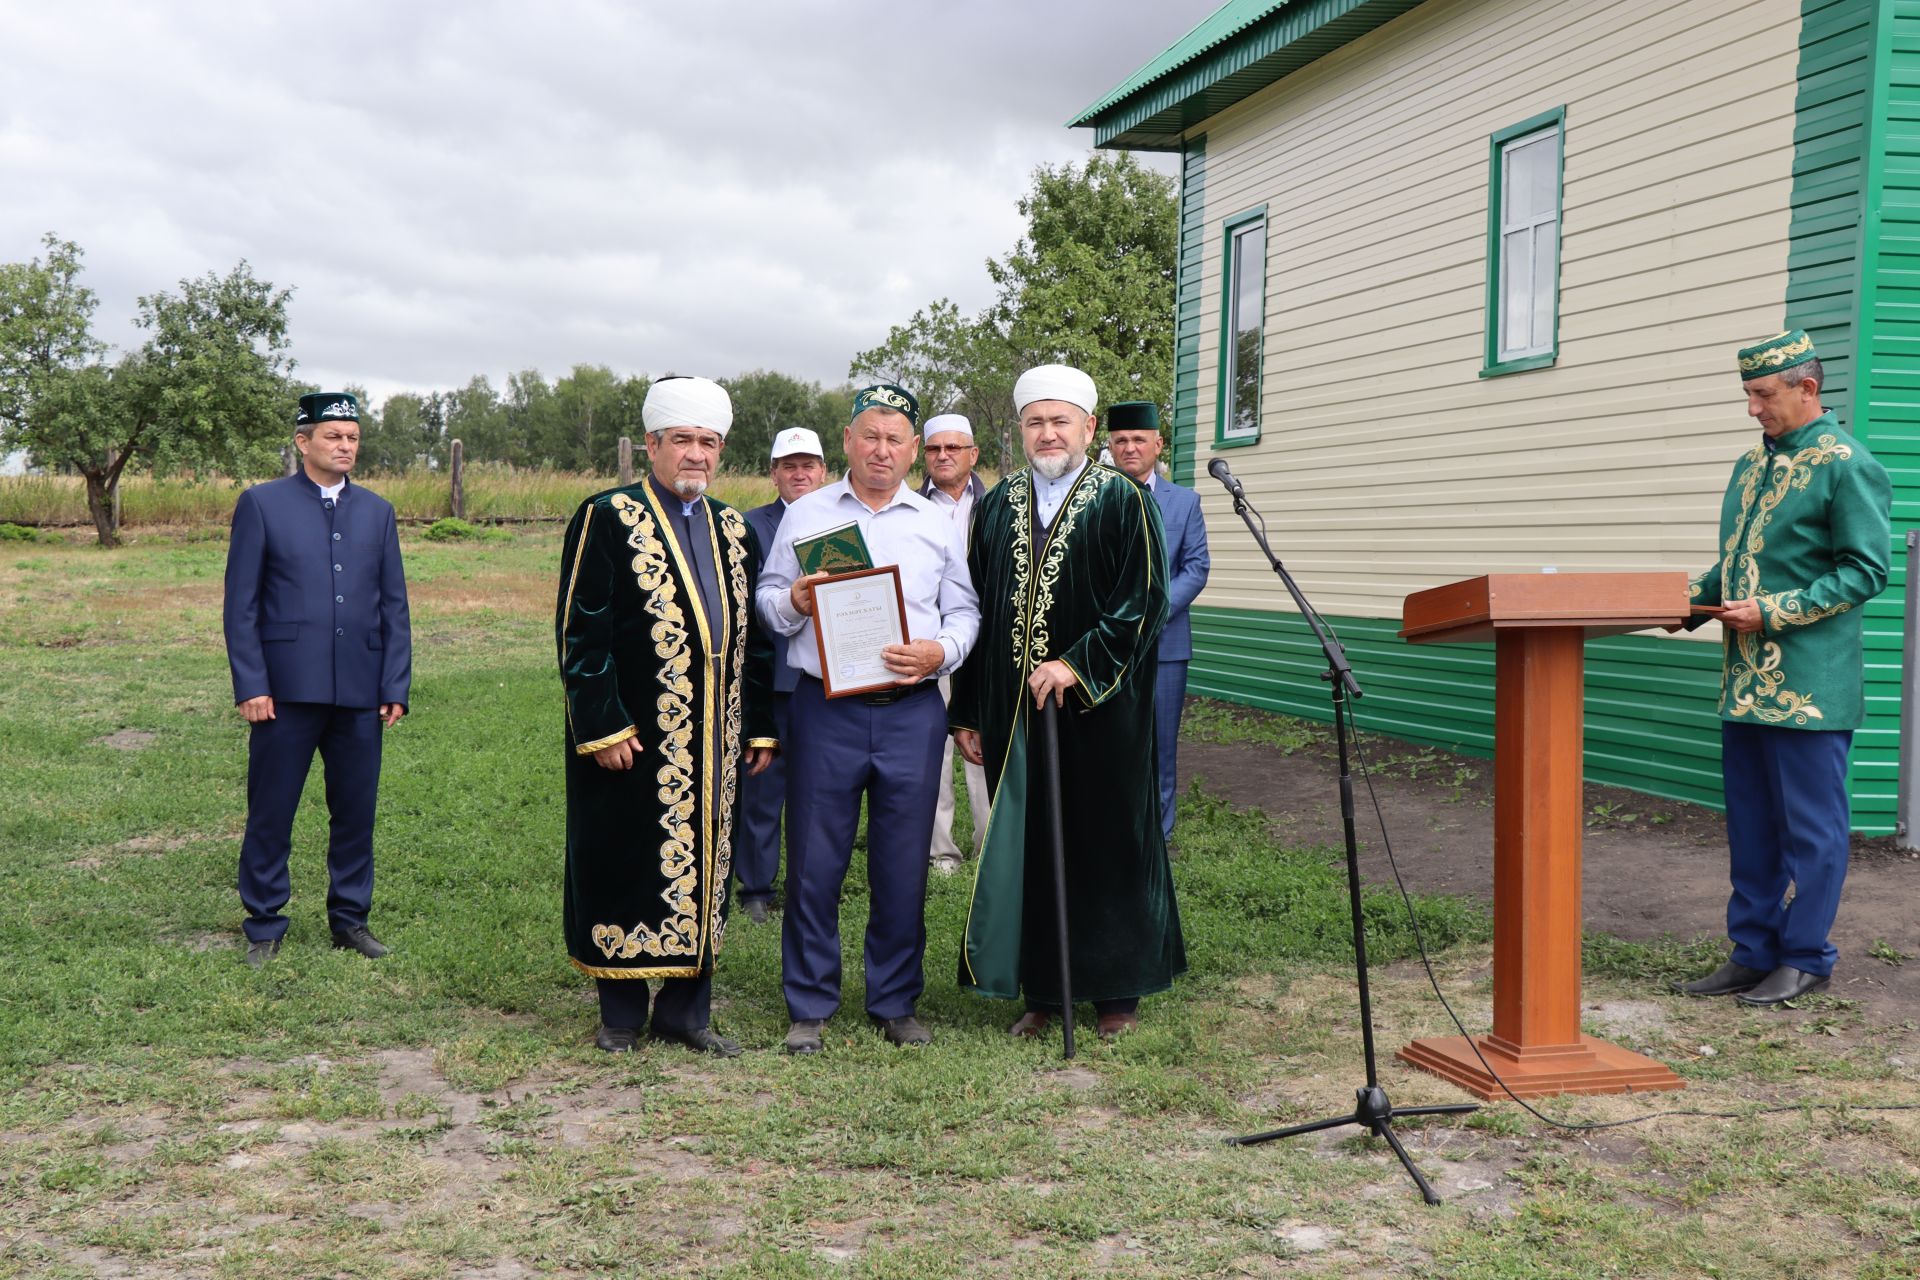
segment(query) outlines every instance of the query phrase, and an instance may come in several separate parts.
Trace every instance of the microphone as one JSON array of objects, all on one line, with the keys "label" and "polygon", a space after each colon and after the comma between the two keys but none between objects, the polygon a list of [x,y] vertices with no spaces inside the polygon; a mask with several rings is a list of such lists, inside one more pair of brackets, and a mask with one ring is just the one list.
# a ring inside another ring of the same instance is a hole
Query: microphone
[{"label": "microphone", "polygon": [[1208,473],[1219,481],[1236,500],[1244,500],[1244,492],[1240,481],[1231,474],[1227,460],[1215,457],[1208,465]]}]

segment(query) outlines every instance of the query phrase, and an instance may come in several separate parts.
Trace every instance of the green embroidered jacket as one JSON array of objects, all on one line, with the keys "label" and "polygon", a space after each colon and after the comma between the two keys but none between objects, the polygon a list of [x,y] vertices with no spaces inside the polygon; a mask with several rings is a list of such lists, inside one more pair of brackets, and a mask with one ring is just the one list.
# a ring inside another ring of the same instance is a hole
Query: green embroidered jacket
[{"label": "green embroidered jacket", "polygon": [[1802,427],[1757,444],[1736,463],[1723,500],[1720,561],[1690,583],[1694,603],[1716,605],[1749,598],[1758,602],[1764,623],[1759,633],[1726,631],[1720,706],[1722,720],[1818,730],[1856,730],[1863,720],[1862,607],[1886,586],[1890,559],[1890,484],[1885,468],[1826,411]]}]

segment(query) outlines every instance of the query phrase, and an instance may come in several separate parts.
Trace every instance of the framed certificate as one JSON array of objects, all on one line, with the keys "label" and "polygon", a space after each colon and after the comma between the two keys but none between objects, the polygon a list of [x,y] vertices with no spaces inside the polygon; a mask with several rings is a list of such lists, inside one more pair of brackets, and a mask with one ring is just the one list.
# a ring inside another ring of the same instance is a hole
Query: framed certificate
[{"label": "framed certificate", "polygon": [[886,646],[908,642],[902,586],[897,565],[833,575],[812,583],[813,617],[825,694],[829,699],[895,687],[898,676],[886,667],[881,652]]}]

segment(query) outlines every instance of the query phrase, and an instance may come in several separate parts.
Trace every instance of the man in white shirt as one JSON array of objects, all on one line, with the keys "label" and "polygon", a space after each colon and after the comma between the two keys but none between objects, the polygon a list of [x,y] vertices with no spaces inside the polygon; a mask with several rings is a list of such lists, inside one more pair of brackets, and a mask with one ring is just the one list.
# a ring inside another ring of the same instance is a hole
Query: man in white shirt
[{"label": "man in white shirt", "polygon": [[[919,491],[959,529],[964,543],[976,500],[985,493],[984,483],[975,472],[979,452],[969,419],[956,413],[932,416],[925,424],[923,449],[926,480]],[[951,832],[955,806],[955,786],[952,773],[953,747],[950,739],[944,749],[940,770],[939,793],[929,854],[930,867],[944,875],[957,871],[964,857]],[[984,836],[989,810],[989,791],[983,766],[965,761],[966,786],[973,823],[973,846],[977,854]],[[950,694],[950,679],[942,676],[939,687],[944,700]]]},{"label": "man in white shirt", "polygon": [[[792,1023],[785,1046],[793,1054],[820,1052],[825,1021],[839,1008],[842,963],[838,919],[841,892],[865,798],[870,906],[865,943],[866,1009],[893,1044],[925,1044],[932,1038],[914,1015],[924,984],[924,906],[929,844],[947,716],[935,682],[965,659],[978,633],[979,610],[967,568],[964,531],[905,483],[918,443],[918,402],[901,387],[881,383],[858,392],[844,439],[849,471],[843,480],[801,497],[788,508],[766,558],[756,593],[761,618],[773,632],[792,638],[787,660],[801,672],[790,705],[792,740],[788,754],[788,899],[783,921],[783,987]],[[882,651],[894,688],[830,699],[825,696],[812,614],[812,577],[803,578],[794,544],[851,522],[858,525],[875,567],[898,567],[909,640]]]}]

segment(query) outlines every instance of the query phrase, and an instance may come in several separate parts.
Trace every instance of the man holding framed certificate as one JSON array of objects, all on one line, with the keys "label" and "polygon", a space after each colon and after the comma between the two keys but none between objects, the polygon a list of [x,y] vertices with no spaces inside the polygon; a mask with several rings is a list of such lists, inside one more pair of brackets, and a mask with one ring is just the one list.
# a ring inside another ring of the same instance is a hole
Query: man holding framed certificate
[{"label": "man holding framed certificate", "polygon": [[790,706],[787,906],[783,921],[783,986],[792,1024],[785,1047],[800,1055],[822,1050],[824,1023],[839,1009],[842,963],[838,921],[840,898],[865,798],[868,814],[868,876],[871,900],[865,943],[866,1009],[894,1044],[925,1044],[932,1038],[914,1015],[924,983],[926,861],[946,732],[946,713],[935,682],[960,664],[974,644],[980,616],[960,530],[904,482],[917,453],[918,403],[904,388],[882,383],[858,392],[845,436],[847,476],[790,504],[769,551],[755,595],[761,618],[774,633],[791,637],[787,660],[800,673]]}]

